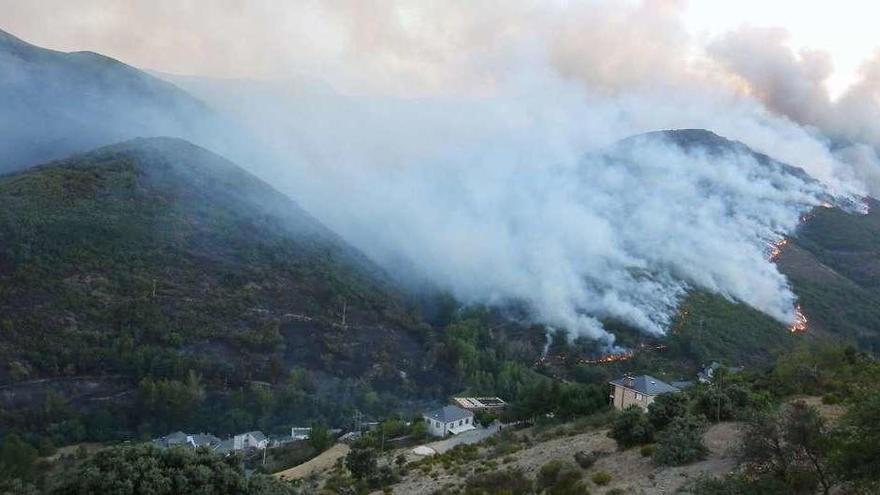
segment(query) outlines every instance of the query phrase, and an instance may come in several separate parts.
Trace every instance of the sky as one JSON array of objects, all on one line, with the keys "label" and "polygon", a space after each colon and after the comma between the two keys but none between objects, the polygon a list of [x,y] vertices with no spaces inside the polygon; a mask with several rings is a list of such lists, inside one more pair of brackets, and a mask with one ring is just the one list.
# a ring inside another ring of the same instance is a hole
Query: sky
[{"label": "sky", "polygon": [[859,66],[880,47],[880,37],[877,30],[877,20],[880,15],[880,3],[862,0],[812,1],[784,0],[739,0],[734,2],[721,0],[691,0],[682,16],[689,31],[695,35],[709,37],[734,29],[743,24],[768,27],[773,26],[783,27],[790,32],[792,45],[795,49],[808,48],[825,50],[833,56],[835,71],[829,82],[829,88],[833,94],[838,95],[857,78]]},{"label": "sky", "polygon": [[[452,60],[445,50],[462,41],[460,25],[465,24],[467,36],[476,36],[491,23],[503,25],[509,11],[519,10],[537,18],[536,10],[598,9],[607,11],[635,1],[598,2],[584,1],[528,2],[502,2],[491,0],[476,2],[395,2],[384,0],[369,2],[299,0],[291,2],[276,0],[158,0],[154,2],[127,0],[0,0],[0,27],[38,45],[65,51],[90,50],[113,56],[138,67],[172,73],[234,78],[285,79],[303,74],[328,79],[350,90],[359,86],[382,87],[384,77],[400,77],[401,73],[421,72],[428,79],[438,64]],[[876,30],[876,19],[880,18],[880,3],[855,0],[823,2],[748,0],[653,0],[674,12],[685,32],[701,43],[744,25],[783,28],[789,33],[789,44],[796,52],[803,48],[829,52],[835,68],[826,84],[833,98],[858,79],[859,67],[880,45]],[[407,28],[433,40],[429,44],[413,46],[411,54],[391,53],[365,62],[350,49],[352,44],[395,43],[408,37]],[[356,76],[337,67],[344,64],[358,66]],[[523,29],[514,21],[509,29]],[[472,13],[475,20],[461,20]]]}]

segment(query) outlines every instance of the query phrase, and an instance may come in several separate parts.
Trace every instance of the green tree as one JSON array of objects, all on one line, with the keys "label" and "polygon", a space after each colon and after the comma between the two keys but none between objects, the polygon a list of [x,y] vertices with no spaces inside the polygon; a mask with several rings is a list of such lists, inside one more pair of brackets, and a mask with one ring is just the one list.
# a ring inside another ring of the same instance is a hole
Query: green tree
[{"label": "green tree", "polygon": [[259,475],[247,477],[235,458],[224,458],[202,449],[195,451],[176,449],[161,451],[150,445],[141,445],[133,447],[118,447],[101,451],[85,462],[60,483],[53,493],[57,495],[70,495],[88,493],[100,493],[106,495],[127,495],[144,494],[167,495],[183,493],[209,493],[275,495],[294,494],[292,487],[275,479]]},{"label": "green tree", "polygon": [[637,406],[633,405],[625,409],[617,415],[612,424],[609,436],[617,441],[618,445],[623,449],[638,445],[649,443],[653,440],[654,429],[643,410]]},{"label": "green tree", "polygon": [[742,447],[742,457],[748,471],[755,477],[771,476],[781,482],[785,483],[791,493],[813,493],[818,487],[825,493],[829,493],[836,482],[829,467],[829,456],[832,447],[830,434],[824,420],[815,408],[802,402],[797,402],[784,406],[778,413],[767,412],[756,414],[750,419],[744,431]]},{"label": "green tree", "polygon": [[705,420],[689,415],[685,415],[674,419],[669,423],[666,429],[659,434],[654,457],[655,462],[662,465],[683,465],[704,458],[707,452],[702,440],[702,435],[705,429]]},{"label": "green tree", "polygon": [[648,418],[655,430],[662,430],[676,418],[683,416],[688,413],[689,399],[687,395],[683,393],[666,393],[658,396],[648,407]]},{"label": "green tree", "polygon": [[345,456],[345,465],[351,473],[354,478],[361,480],[373,477],[377,471],[377,454],[374,448],[355,447]]},{"label": "green tree", "polygon": [[858,486],[865,488],[867,493],[870,489],[880,490],[880,420],[880,392],[875,392],[863,401],[857,402],[841,421],[841,426],[837,435],[837,449],[833,458],[833,464],[836,472]]},{"label": "green tree", "polygon": [[314,423],[311,427],[308,442],[318,453],[322,452],[328,448],[333,443],[333,439],[327,427],[321,424]]},{"label": "green tree", "polygon": [[33,472],[38,455],[37,450],[14,433],[7,434],[0,445],[0,478],[7,479],[19,478],[26,479],[30,478]]}]

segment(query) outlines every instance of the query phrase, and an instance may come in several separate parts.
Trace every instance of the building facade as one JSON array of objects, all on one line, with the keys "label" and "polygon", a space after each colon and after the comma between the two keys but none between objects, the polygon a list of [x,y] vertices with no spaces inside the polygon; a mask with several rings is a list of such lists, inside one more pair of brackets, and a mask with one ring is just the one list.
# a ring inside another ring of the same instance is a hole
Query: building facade
[{"label": "building facade", "polygon": [[615,408],[622,410],[633,405],[646,409],[655,399],[658,396],[665,393],[678,393],[680,389],[660,380],[648,375],[634,376],[625,375],[624,377],[609,382],[612,388],[610,397]]},{"label": "building facade", "polygon": [[475,429],[473,412],[451,405],[423,414],[423,417],[428,426],[427,430],[430,435],[437,437],[445,437],[451,434],[456,434]]}]

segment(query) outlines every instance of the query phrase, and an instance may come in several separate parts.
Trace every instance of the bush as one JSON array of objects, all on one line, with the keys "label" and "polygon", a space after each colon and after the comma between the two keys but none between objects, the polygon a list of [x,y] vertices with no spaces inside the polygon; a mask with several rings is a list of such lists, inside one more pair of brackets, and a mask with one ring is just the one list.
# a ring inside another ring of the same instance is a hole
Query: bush
[{"label": "bush", "polygon": [[591,479],[596,485],[600,486],[604,486],[608,484],[612,479],[611,474],[605,471],[599,471],[592,476]]},{"label": "bush", "polygon": [[638,406],[630,406],[618,415],[613,422],[609,435],[611,438],[615,439],[620,447],[625,449],[634,446],[649,443],[653,440],[653,428],[647,417]]},{"label": "bush", "polygon": [[601,457],[606,454],[605,452],[599,451],[588,452],[584,451],[579,451],[574,456],[575,460],[580,467],[584,469],[588,469]]},{"label": "bush", "polygon": [[656,448],[654,444],[649,444],[641,447],[640,452],[643,457],[649,457],[653,456],[656,450]]},{"label": "bush", "polygon": [[588,493],[586,486],[581,482],[582,472],[574,464],[558,460],[554,460],[545,464],[540,470],[537,476],[537,489],[541,490],[550,495],[582,495]]},{"label": "bush", "polygon": [[510,469],[509,470],[497,471],[471,476],[466,480],[466,487],[463,493],[466,495],[526,495],[533,492],[533,483],[520,470]]},{"label": "bush", "polygon": [[691,416],[683,416],[672,421],[668,427],[660,434],[654,455],[655,463],[662,465],[683,465],[704,458],[707,451],[702,441],[702,434],[705,428],[704,420]]}]

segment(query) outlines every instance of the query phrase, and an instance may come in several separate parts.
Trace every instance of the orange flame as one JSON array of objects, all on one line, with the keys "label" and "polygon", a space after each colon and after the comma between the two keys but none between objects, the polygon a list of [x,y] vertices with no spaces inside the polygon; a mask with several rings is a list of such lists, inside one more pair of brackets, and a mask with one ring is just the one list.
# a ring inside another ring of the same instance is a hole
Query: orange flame
[{"label": "orange flame", "polygon": [[807,331],[808,327],[808,320],[805,314],[803,313],[800,305],[795,305],[795,320],[793,324],[789,327],[789,331],[793,333],[801,333]]},{"label": "orange flame", "polygon": [[614,354],[609,354],[601,356],[598,358],[590,360],[582,360],[583,363],[590,364],[605,364],[615,362],[624,361],[632,359],[635,355],[634,351],[625,351],[625,352]]},{"label": "orange flame", "polygon": [[784,238],[774,243],[770,244],[771,249],[769,257],[769,261],[774,262],[778,259],[786,245],[788,244],[789,240]]}]

